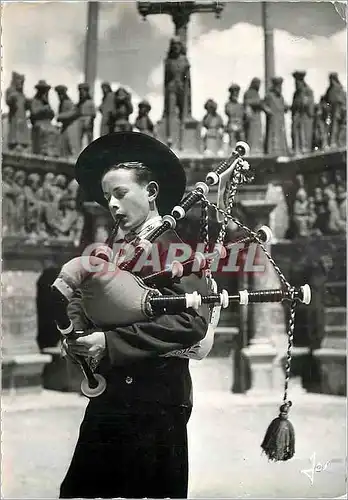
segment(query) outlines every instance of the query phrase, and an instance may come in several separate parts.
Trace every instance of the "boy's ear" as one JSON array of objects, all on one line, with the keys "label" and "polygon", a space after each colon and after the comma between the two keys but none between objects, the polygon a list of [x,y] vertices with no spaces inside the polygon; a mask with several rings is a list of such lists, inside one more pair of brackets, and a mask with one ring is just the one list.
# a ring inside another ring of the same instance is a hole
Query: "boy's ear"
[{"label": "boy's ear", "polygon": [[152,181],[147,185],[147,188],[149,199],[150,202],[155,200],[157,198],[159,190],[159,187],[157,183],[158,182]]}]

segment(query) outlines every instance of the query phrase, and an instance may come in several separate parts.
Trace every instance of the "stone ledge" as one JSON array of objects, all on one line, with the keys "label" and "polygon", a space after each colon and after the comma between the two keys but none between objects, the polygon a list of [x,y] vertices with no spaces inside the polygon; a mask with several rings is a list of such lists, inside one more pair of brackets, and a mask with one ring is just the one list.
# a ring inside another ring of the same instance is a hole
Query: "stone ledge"
[{"label": "stone ledge", "polygon": [[49,354],[34,353],[29,354],[24,354],[4,355],[2,359],[2,363],[4,366],[8,366],[26,364],[30,364],[41,363],[45,364],[50,362],[52,358]]},{"label": "stone ledge", "polygon": [[45,366],[52,361],[52,356],[47,354],[35,353],[30,353],[28,354],[21,354],[5,355],[2,360],[3,371],[2,374],[2,389],[5,391],[18,391],[22,390],[31,391],[41,391],[42,387],[42,372]]},{"label": "stone ledge", "polygon": [[323,359],[328,358],[332,358],[345,360],[347,355],[347,351],[344,349],[325,348],[321,348],[319,349],[313,350],[313,355],[319,358]]},{"label": "stone ledge", "polygon": [[50,362],[52,358],[50,355],[46,354],[34,353],[36,354],[26,354],[16,355],[12,358],[15,365],[29,364],[33,364],[40,363],[46,364]]}]

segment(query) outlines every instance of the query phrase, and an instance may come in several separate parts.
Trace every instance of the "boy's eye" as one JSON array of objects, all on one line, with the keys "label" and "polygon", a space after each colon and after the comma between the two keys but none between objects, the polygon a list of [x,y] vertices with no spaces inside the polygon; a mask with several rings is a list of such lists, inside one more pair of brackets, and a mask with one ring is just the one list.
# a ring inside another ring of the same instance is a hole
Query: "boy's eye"
[{"label": "boy's eye", "polygon": [[121,199],[127,194],[128,190],[126,189],[117,189],[116,191],[115,189],[114,195],[117,199]]},{"label": "boy's eye", "polygon": [[110,201],[112,194],[115,198],[119,200],[121,199],[127,194],[128,190],[126,189],[117,189],[112,193],[114,194],[104,193],[104,196],[107,201]]}]

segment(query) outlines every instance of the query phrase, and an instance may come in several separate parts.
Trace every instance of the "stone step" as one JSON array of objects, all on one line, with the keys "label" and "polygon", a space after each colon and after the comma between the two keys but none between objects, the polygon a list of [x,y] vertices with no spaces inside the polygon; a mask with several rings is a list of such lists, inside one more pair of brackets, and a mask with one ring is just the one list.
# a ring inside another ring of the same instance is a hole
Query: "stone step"
[{"label": "stone step", "polygon": [[5,355],[2,359],[2,389],[5,391],[9,391],[14,392],[23,390],[38,391],[42,389],[42,374],[45,366],[51,362],[52,357],[48,354],[34,353],[28,354],[21,354]]},{"label": "stone step", "polygon": [[325,325],[325,337],[322,343],[322,348],[325,348],[342,350],[346,349],[347,345],[347,329],[345,325]]},{"label": "stone step", "polygon": [[331,337],[327,337],[323,340],[322,344],[322,348],[326,348],[336,350],[341,352],[346,350],[347,344],[346,338]]},{"label": "stone step", "polygon": [[345,337],[346,337],[347,328],[346,325],[326,325],[325,328],[325,333],[330,336],[335,337],[340,337],[338,338]]},{"label": "stone step", "polygon": [[341,306],[337,306],[339,307],[327,307],[325,310],[325,322],[326,326],[345,326],[347,321],[346,316],[346,308]]}]

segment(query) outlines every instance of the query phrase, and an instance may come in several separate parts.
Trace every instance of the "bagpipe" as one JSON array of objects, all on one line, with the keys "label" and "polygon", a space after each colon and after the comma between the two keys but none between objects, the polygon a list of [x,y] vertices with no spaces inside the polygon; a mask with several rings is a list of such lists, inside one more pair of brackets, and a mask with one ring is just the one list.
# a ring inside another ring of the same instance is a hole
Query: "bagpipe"
[{"label": "bagpipe", "polygon": [[[244,306],[255,303],[289,301],[290,309],[288,329],[288,345],[284,395],[279,417],[272,422],[261,446],[271,460],[287,460],[294,455],[294,434],[292,424],[286,419],[291,403],[287,398],[296,306],[298,303],[309,304],[311,299],[310,287],[306,284],[298,288],[290,285],[265,246],[271,240],[272,232],[266,225],[255,232],[232,216],[238,186],[253,179],[249,164],[245,159],[249,153],[249,146],[243,142],[238,142],[230,157],[220,163],[216,169],[207,174],[204,182],[197,182],[193,190],[163,218],[161,224],[150,231],[136,246],[131,258],[117,265],[117,258],[114,254],[113,243],[119,229],[121,217],[116,218],[115,225],[105,244],[97,246],[91,254],[74,258],[65,264],[51,287],[54,318],[63,337],[67,339],[84,335],[83,331],[75,330],[67,311],[69,303],[77,290],[82,294],[83,306],[87,316],[96,327],[129,325],[142,321],[150,321],[161,314],[178,314],[190,309],[198,311],[202,305],[208,305],[210,312],[210,320],[207,335],[208,346],[205,350],[205,355],[209,352],[219,320],[221,308],[226,308],[233,304]],[[256,244],[262,249],[280,279],[281,288],[272,290],[241,290],[232,296],[225,290],[219,291],[211,270],[213,259],[225,257],[237,244]],[[142,277],[132,272],[135,264],[150,251],[153,243],[167,231],[175,229],[179,220],[183,219],[198,202],[201,206],[201,221],[200,236],[204,246],[204,252],[197,252],[183,263],[173,259],[164,269]],[[180,281],[181,278],[195,273],[206,278],[208,292],[205,296],[196,291],[179,295],[163,295],[158,288],[163,280]],[[106,383],[104,377],[95,372],[95,361],[74,355],[84,374],[81,390],[89,398],[97,397],[105,391]],[[209,238],[209,207],[215,210],[221,228],[212,251]],[[230,220],[247,234],[228,245],[223,245]],[[206,198],[211,186],[218,186],[217,204],[213,203]]]}]

